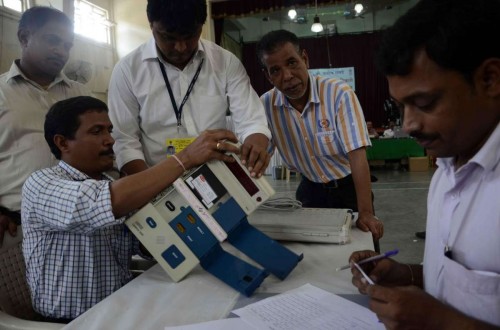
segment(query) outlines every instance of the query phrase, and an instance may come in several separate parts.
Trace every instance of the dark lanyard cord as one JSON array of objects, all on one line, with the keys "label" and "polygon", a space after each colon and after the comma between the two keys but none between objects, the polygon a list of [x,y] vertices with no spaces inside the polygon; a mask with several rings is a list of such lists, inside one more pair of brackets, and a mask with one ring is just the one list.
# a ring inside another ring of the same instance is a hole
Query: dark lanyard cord
[{"label": "dark lanyard cord", "polygon": [[177,121],[177,127],[182,126],[181,121],[182,109],[188,98],[200,73],[204,59],[202,59],[192,80],[191,81],[187,91],[185,95],[179,108],[177,106],[166,72],[164,65],[159,58],[157,58],[167,88],[176,117]]}]

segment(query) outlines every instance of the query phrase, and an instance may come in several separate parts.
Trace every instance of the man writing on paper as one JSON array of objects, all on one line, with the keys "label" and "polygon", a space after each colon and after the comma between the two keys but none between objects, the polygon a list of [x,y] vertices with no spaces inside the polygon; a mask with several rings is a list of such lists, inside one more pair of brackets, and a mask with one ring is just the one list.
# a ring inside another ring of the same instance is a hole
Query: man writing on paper
[{"label": "man writing on paper", "polygon": [[[114,154],[112,149],[114,141],[111,135],[113,127],[108,116],[106,103],[91,97],[76,97],[56,103],[48,112],[45,122],[45,138],[55,157],[60,160],[57,166],[40,170],[33,173],[24,184],[22,204],[23,251],[34,309],[51,321],[67,322],[72,320],[131,280],[132,276],[129,270],[131,255],[139,251],[139,243],[124,226],[125,216],[130,212],[141,207],[176,180],[186,170],[214,159],[231,162],[235,160],[216,149],[219,140],[237,141],[235,134],[226,130],[205,131],[184,150],[140,173],[128,176],[113,182],[103,173],[113,167]],[[222,147],[231,152],[238,151],[234,145],[224,143]]]},{"label": "man writing on paper", "polygon": [[[403,128],[423,146],[429,154],[437,157],[438,168],[432,179],[428,195],[426,239],[423,265],[404,265],[388,259],[362,265],[365,270],[377,285],[367,286],[357,270],[353,269],[353,284],[371,297],[370,307],[388,329],[500,329],[500,206],[499,199],[500,177],[500,43],[477,38],[500,30],[500,0],[422,0],[385,32],[377,55],[378,66],[388,79],[390,93],[403,114]],[[368,250],[352,254],[349,261],[356,262],[376,254]]]},{"label": "man writing on paper", "polygon": [[147,14],[153,37],[119,62],[113,70],[109,90],[110,117],[115,126],[114,136],[116,140],[115,151],[117,155],[117,163],[123,173],[130,174],[139,172],[167,157],[167,140],[179,151],[187,145],[202,131],[207,129],[226,128],[226,112],[230,111],[236,134],[241,142],[241,159],[254,177],[262,175],[271,157],[266,151],[270,136],[263,108],[258,96],[250,85],[250,81],[242,64],[233,54],[211,42],[200,39],[203,25],[207,17],[207,0],[148,0]]}]

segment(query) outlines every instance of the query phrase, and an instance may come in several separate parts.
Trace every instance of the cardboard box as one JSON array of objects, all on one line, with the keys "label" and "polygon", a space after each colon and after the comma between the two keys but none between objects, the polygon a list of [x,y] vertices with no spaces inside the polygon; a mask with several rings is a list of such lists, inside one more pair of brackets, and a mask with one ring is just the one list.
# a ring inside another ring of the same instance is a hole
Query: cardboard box
[{"label": "cardboard box", "polygon": [[423,157],[410,157],[409,160],[409,171],[412,172],[417,172],[428,171],[429,167],[429,160],[427,156]]},{"label": "cardboard box", "polygon": [[385,160],[368,160],[369,164],[369,166],[385,166]]}]

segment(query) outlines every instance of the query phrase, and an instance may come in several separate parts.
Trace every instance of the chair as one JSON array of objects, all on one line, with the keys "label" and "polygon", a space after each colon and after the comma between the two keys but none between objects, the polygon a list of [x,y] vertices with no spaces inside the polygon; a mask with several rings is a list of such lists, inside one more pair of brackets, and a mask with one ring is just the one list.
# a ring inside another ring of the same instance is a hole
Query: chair
[{"label": "chair", "polygon": [[5,235],[3,245],[0,249],[0,329],[61,329],[65,324],[45,322],[41,322],[42,317],[33,310],[29,288],[26,279],[24,258],[22,252],[22,234],[19,227],[17,237],[12,237],[8,234]]},{"label": "chair", "polygon": [[133,276],[136,277],[140,275],[150,268],[156,264],[157,264],[157,261],[153,259],[151,260],[145,259],[140,256],[136,255],[133,255],[131,261],[130,270]]}]

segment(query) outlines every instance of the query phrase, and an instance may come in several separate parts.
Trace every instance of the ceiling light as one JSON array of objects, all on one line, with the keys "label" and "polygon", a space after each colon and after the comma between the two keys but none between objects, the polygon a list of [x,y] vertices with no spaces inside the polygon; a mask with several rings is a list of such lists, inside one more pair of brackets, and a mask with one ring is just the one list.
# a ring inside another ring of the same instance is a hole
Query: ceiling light
[{"label": "ceiling light", "polygon": [[359,14],[363,11],[364,7],[361,3],[357,3],[356,5],[355,3],[354,9],[357,14]]},{"label": "ceiling light", "polygon": [[311,27],[311,31],[317,33],[323,31],[323,26],[320,22],[319,16],[318,15],[317,4],[317,0],[315,0],[315,4],[316,14],[314,18],[314,22]]},{"label": "ceiling light", "polygon": [[291,8],[288,12],[288,17],[293,20],[294,19],[295,19],[297,15],[297,11],[293,8]]},{"label": "ceiling light", "polygon": [[320,22],[319,16],[317,15],[315,15],[314,20],[314,22],[311,27],[311,31],[317,33],[323,31],[323,26]]}]

